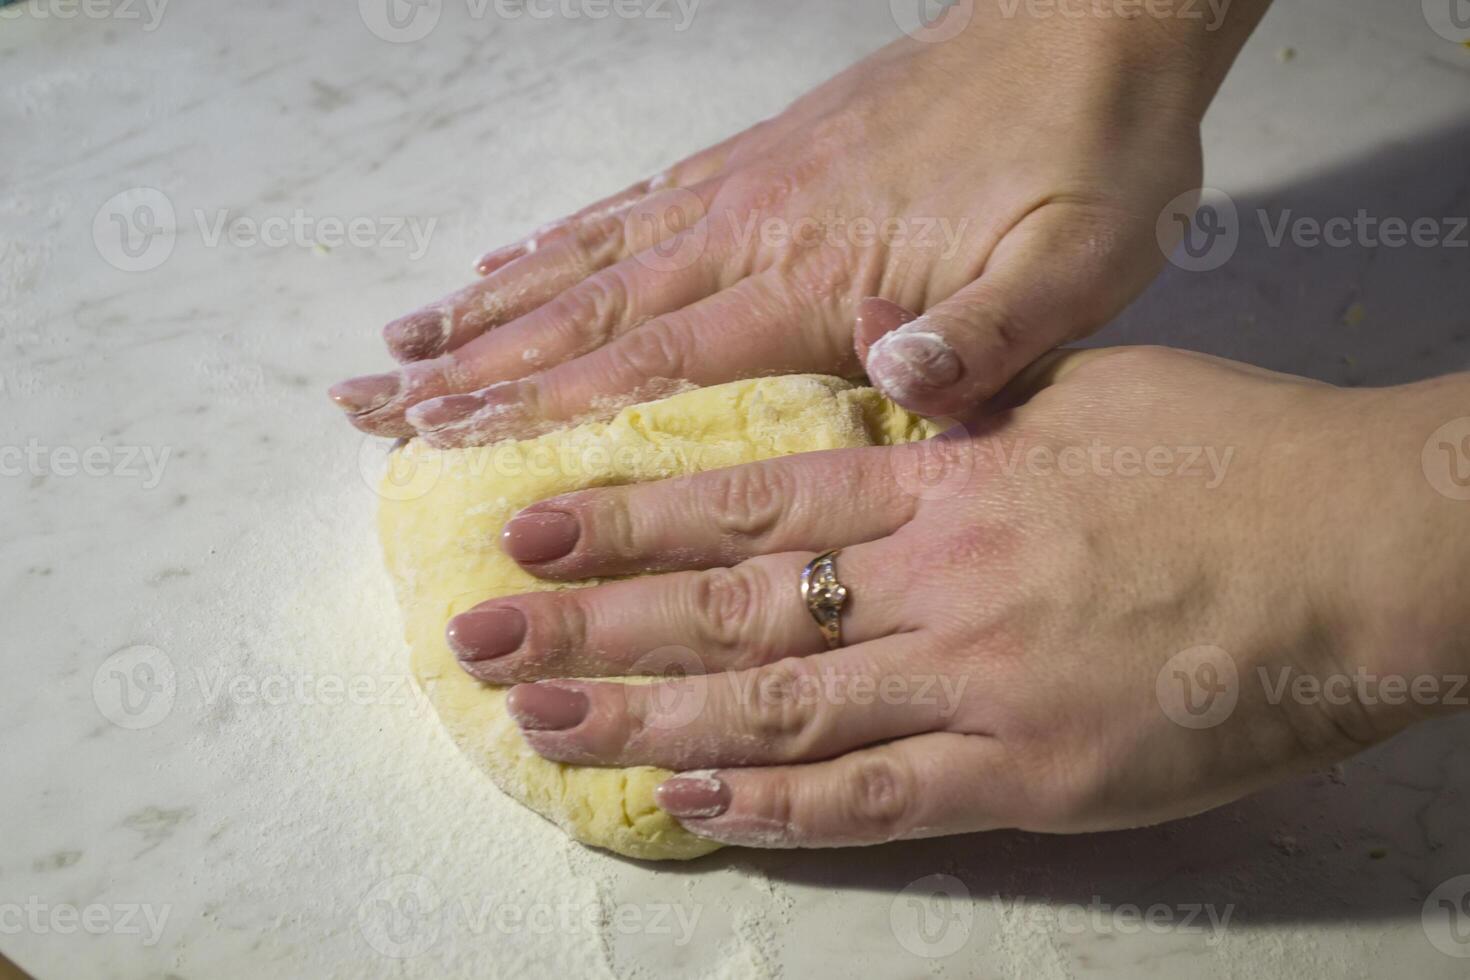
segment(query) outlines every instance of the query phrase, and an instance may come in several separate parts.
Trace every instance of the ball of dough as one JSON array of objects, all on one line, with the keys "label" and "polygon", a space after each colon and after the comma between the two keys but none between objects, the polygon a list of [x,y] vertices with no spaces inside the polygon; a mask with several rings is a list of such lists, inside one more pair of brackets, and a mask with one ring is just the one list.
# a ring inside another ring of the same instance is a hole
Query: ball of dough
[{"label": "ball of dough", "polygon": [[936,426],[902,410],[872,390],[824,376],[793,376],[744,381],[690,392],[622,411],[611,422],[586,424],[533,439],[462,450],[437,451],[415,440],[396,452],[381,488],[379,528],[386,561],[402,610],[414,673],[453,743],[508,794],[554,822],[579,841],[640,859],[691,859],[715,850],[718,845],[691,835],[655,805],[653,791],[670,773],[650,767],[616,769],[573,766],[545,760],[530,749],[505,709],[505,689],[481,683],[460,668],[444,637],[448,619],[490,598],[575,586],[537,580],[508,558],[499,547],[499,533],[512,516],[533,502],[580,489],[658,480],[800,452],[900,443],[933,436]]}]

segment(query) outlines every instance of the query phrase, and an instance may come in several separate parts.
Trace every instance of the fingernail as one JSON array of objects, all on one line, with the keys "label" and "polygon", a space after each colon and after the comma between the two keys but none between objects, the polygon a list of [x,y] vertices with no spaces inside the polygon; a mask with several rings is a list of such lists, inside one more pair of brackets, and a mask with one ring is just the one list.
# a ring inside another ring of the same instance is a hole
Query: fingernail
[{"label": "fingernail", "polygon": [[446,311],[430,309],[416,312],[388,324],[384,329],[384,337],[391,350],[401,356],[417,359],[437,356],[443,352],[452,326],[452,316]]},{"label": "fingernail", "polygon": [[495,607],[487,609],[469,611],[453,618],[446,629],[446,636],[450,646],[460,659],[470,662],[480,662],[504,656],[517,650],[526,638],[527,624],[524,614],[512,607]]},{"label": "fingernail", "polygon": [[329,395],[341,408],[352,414],[364,414],[382,407],[396,396],[400,388],[400,377],[396,372],[359,377],[340,382],[329,389]]},{"label": "fingernail", "polygon": [[485,404],[483,397],[474,393],[450,395],[427,400],[414,406],[406,412],[406,420],[417,429],[422,431],[439,429],[460,421],[479,411]]},{"label": "fingernail", "polygon": [[943,389],[958,380],[962,371],[962,365],[956,353],[946,340],[937,334],[913,328],[923,323],[922,318],[885,336],[873,345],[868,362],[868,372],[875,384],[889,394],[898,397],[918,391]]},{"label": "fingernail", "polygon": [[480,257],[475,264],[476,271],[482,276],[488,275],[492,272],[529,253],[526,243],[519,243],[514,245],[493,250]]},{"label": "fingernail", "polygon": [[516,561],[522,563],[542,563],[565,557],[574,549],[580,537],[580,523],[573,515],[561,512],[540,512],[519,515],[508,523],[502,533],[503,549]]},{"label": "fingernail", "polygon": [[722,815],[728,808],[731,801],[731,790],[711,770],[681,774],[662,783],[655,789],[655,801],[660,808],[676,818],[709,818]]},{"label": "fingernail", "polygon": [[585,719],[589,710],[589,703],[586,695],[579,691],[550,684],[539,683],[520,685],[512,689],[506,701],[508,711],[522,729],[534,731],[563,731],[576,727]]}]

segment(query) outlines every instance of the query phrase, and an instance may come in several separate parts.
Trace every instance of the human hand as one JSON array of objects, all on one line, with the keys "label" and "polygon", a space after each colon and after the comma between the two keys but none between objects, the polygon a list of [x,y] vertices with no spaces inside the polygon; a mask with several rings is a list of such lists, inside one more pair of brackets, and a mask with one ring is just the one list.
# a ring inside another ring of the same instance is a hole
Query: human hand
[{"label": "human hand", "polygon": [[1146,286],[1163,260],[1154,225],[1165,203],[1200,183],[1199,118],[1264,2],[1250,0],[1216,32],[1166,20],[1012,16],[983,4],[962,34],[941,44],[902,39],[821,86],[778,116],[480,261],[484,279],[385,328],[387,343],[402,369],[338,384],[332,394],[359,429],[388,437],[419,435],[440,448],[527,436],[679,389],[777,373],[868,374],[892,399],[921,414],[950,415],[985,400],[1042,352],[1099,328]]},{"label": "human hand", "polygon": [[[506,549],[538,577],[567,580],[653,571],[665,574],[488,602],[452,621],[448,635],[468,672],[497,685],[520,681],[508,701],[532,748],[548,758],[582,765],[658,765],[686,773],[663,784],[658,800],[696,834],[754,847],[844,845],[999,828],[1072,833],[1147,824],[1208,809],[1301,770],[1349,755],[1416,720],[1429,708],[1281,697],[1279,679],[1352,677],[1357,670],[1444,675],[1464,666],[1469,631],[1454,587],[1465,574],[1465,507],[1432,491],[1417,463],[1425,435],[1464,402],[1464,380],[1376,392],[1335,389],[1200,355],[1154,349],[1061,352],[1036,365],[1005,394],[1016,405],[924,444],[807,454],[655,484],[584,491],[531,506],[507,526]],[[851,600],[843,615],[844,647],[828,652],[797,591],[798,574],[814,553],[833,548]],[[650,650],[690,650],[684,667],[706,673],[639,687],[584,679],[635,673]]]}]

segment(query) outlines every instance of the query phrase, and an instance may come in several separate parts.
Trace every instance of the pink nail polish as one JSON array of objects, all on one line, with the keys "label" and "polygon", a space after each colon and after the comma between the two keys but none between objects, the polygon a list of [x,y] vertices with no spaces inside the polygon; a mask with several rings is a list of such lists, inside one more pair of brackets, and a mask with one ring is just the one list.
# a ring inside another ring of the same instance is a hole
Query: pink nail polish
[{"label": "pink nail polish", "polygon": [[574,728],[585,720],[590,708],[588,698],[582,692],[548,683],[521,684],[512,689],[507,698],[507,709],[519,726],[527,731],[563,731]]},{"label": "pink nail polish", "polygon": [[655,800],[659,807],[674,817],[696,819],[717,817],[726,812],[733,797],[729,788],[712,770],[686,773],[676,776],[659,785],[655,791]]},{"label": "pink nail polish", "polygon": [[340,382],[329,389],[329,395],[343,410],[353,414],[363,414],[377,410],[387,404],[398,394],[401,384],[400,376],[395,372],[355,378]]},{"label": "pink nail polish", "polygon": [[868,373],[876,386],[897,400],[945,388],[958,380],[962,372],[962,365],[955,351],[944,338],[935,333],[918,329],[923,321],[919,319],[880,338],[872,347],[868,361]]},{"label": "pink nail polish", "polygon": [[561,512],[542,512],[519,515],[509,522],[501,534],[504,550],[517,562],[531,564],[549,562],[566,556],[574,549],[580,537],[580,524],[575,516]]},{"label": "pink nail polish", "polygon": [[444,352],[452,326],[452,318],[448,311],[430,309],[416,312],[388,324],[384,329],[385,341],[396,356],[406,359],[417,360],[438,356]]},{"label": "pink nail polish", "polygon": [[490,660],[505,656],[519,649],[524,641],[527,631],[526,617],[518,609],[503,606],[469,611],[453,618],[446,629],[446,637],[451,648],[461,660],[472,663]]},{"label": "pink nail polish", "polygon": [[479,394],[457,394],[432,399],[419,403],[408,410],[406,417],[409,423],[419,430],[435,430],[461,421],[479,411],[486,403]]},{"label": "pink nail polish", "polygon": [[517,244],[500,248],[487,253],[477,260],[475,267],[479,275],[486,276],[529,253],[526,243]]}]

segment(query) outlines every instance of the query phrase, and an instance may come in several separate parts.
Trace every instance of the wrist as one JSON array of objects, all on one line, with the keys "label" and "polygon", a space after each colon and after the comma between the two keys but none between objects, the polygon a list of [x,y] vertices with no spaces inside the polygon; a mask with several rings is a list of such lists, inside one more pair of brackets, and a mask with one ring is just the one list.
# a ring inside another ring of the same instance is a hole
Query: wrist
[{"label": "wrist", "polygon": [[1424,718],[1466,710],[1470,705],[1470,611],[1463,592],[1470,579],[1470,421],[1455,423],[1470,414],[1470,374],[1396,388],[1345,393],[1355,406],[1348,418],[1356,450],[1343,450],[1337,478],[1354,490],[1327,504],[1334,513],[1342,559],[1337,578],[1348,633],[1339,639],[1339,668],[1354,672],[1354,691],[1373,727],[1392,732]]}]

